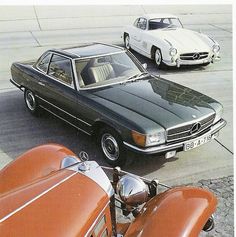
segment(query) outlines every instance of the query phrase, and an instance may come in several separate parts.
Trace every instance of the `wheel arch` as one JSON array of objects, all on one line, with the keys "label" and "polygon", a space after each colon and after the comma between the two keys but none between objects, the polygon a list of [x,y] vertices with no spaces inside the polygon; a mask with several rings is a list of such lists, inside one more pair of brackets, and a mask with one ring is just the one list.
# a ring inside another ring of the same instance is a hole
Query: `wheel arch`
[{"label": "wheel arch", "polygon": [[155,55],[155,52],[158,48],[160,51],[162,57],[162,52],[160,48],[154,45],[151,46],[151,50],[150,54],[152,59],[154,59]]},{"label": "wheel arch", "polygon": [[104,120],[99,120],[95,121],[95,122],[92,127],[92,132],[93,130],[92,134],[98,135],[99,132],[102,128],[107,127],[108,127],[114,130],[118,133],[121,138],[122,136],[122,132],[118,126],[118,125],[115,124]]},{"label": "wheel arch", "polygon": [[126,31],[124,31],[123,38],[125,41],[125,37],[128,35],[129,37],[129,33]]}]

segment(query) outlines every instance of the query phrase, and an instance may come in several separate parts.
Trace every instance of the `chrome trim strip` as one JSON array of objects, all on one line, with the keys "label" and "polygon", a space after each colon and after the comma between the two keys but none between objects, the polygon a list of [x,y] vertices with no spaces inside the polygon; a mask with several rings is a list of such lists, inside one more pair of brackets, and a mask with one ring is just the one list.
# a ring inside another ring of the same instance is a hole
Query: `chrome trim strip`
[{"label": "chrome trim strip", "polygon": [[97,44],[99,44],[112,47],[115,48],[122,49],[120,50],[126,51],[128,50],[120,46],[116,45],[108,44],[109,43],[97,42],[96,41],[92,43]]},{"label": "chrome trim strip", "polygon": [[48,109],[41,105],[39,105],[39,106],[47,111],[60,119],[66,122],[77,129],[80,130],[90,136],[91,134],[80,128],[71,123],[60,116],[56,114]]},{"label": "chrome trim strip", "polygon": [[10,82],[20,89],[23,90],[21,88],[22,86],[16,82],[15,81],[12,77],[10,80]]},{"label": "chrome trim strip", "polygon": [[75,172],[73,173],[62,180],[56,184],[52,186],[48,189],[44,191],[40,194],[35,197],[24,204],[18,208],[11,212],[7,215],[1,219],[0,218],[0,223],[1,223],[9,218],[26,207],[46,194],[50,191],[58,186],[68,180],[72,177],[78,173],[79,172]]},{"label": "chrome trim strip", "polygon": [[87,232],[86,232],[84,237],[87,237],[90,233],[91,235],[91,232],[94,227],[98,221],[104,213],[105,210],[110,203],[110,201],[109,201],[102,210],[99,214],[98,216],[90,227]]},{"label": "chrome trim strip", "polygon": [[76,70],[75,59],[72,59],[72,69],[75,82],[75,85],[78,92],[80,89],[80,87],[77,72],[76,74]]},{"label": "chrome trim strip", "polygon": [[[195,137],[195,138],[185,141],[180,142],[175,144],[166,144],[153,147],[145,148],[140,148],[136,146],[130,144],[126,142],[123,142],[126,147],[138,152],[146,154],[151,154],[165,152],[179,148],[183,147],[185,142],[191,142],[191,140],[194,140],[199,137]],[[209,135],[212,134],[212,135],[217,132],[221,129],[226,125],[226,121],[222,119],[217,124],[213,125],[210,131],[202,135],[203,136]]]},{"label": "chrome trim strip", "polygon": [[60,108],[49,102],[41,97],[37,95],[34,96],[36,97],[51,105],[56,108],[67,114],[73,118],[76,119],[76,116],[75,116]]},{"label": "chrome trim strip", "polygon": [[58,109],[67,114],[73,118],[82,122],[87,125],[91,127],[92,125],[88,123],[81,119],[80,119],[66,111],[53,104],[48,101],[37,95],[34,96],[40,99],[54,107]]}]

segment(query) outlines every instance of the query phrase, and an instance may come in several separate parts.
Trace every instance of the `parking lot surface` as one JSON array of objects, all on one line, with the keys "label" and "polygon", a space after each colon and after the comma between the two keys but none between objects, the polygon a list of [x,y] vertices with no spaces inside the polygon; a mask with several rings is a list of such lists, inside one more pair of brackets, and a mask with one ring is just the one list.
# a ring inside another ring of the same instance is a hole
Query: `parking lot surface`
[{"label": "parking lot surface", "polygon": [[27,112],[23,99],[23,93],[15,88],[9,81],[10,75],[10,67],[12,62],[36,58],[47,49],[98,41],[122,45],[121,32],[124,25],[131,24],[136,17],[145,13],[158,12],[166,12],[178,15],[186,28],[197,30],[208,34],[218,41],[221,47],[221,61],[206,67],[182,67],[178,69],[164,70],[158,70],[153,61],[133,52],[142,63],[146,62],[148,66],[147,70],[156,75],[160,75],[165,78],[192,88],[210,96],[222,103],[224,107],[224,117],[227,121],[227,126],[220,132],[220,136],[215,140],[191,151],[178,153],[174,158],[167,160],[163,157],[157,156],[144,156],[129,154],[128,161],[123,169],[150,178],[156,177],[160,180],[170,185],[175,185],[192,183],[209,188],[218,196],[219,203],[216,215],[216,227],[214,231],[204,236],[233,236],[233,113],[232,43],[232,9],[230,5],[210,6],[142,6],[138,6],[97,6],[57,7],[30,6],[26,7],[6,7],[0,6],[0,134],[0,168],[27,150],[38,145],[51,142],[63,144],[78,154],[82,150],[86,151],[91,159],[95,160],[100,164],[105,164],[101,153],[91,138],[49,114],[45,113],[40,117],[34,117]]},{"label": "parking lot surface", "polygon": [[222,60],[218,63],[205,67],[185,67],[163,71],[157,69],[153,61],[133,52],[140,61],[148,64],[148,71],[152,73],[200,91],[220,101],[224,107],[224,116],[228,124],[221,132],[218,139],[191,151],[178,153],[176,157],[168,160],[163,157],[155,156],[144,157],[131,154],[124,169],[131,171],[140,175],[152,178],[156,177],[170,184],[178,184],[197,181],[203,178],[216,178],[233,174],[233,134],[232,130],[233,124],[232,109],[233,105],[232,86],[232,11],[229,5],[217,6],[201,6],[159,6],[132,6],[132,11],[127,6],[115,7],[104,7],[102,16],[99,7],[85,7],[72,9],[68,7],[62,9],[55,7],[19,7],[0,7],[0,91],[0,100],[1,104],[0,111],[0,147],[1,167],[28,149],[37,145],[49,142],[61,143],[67,146],[77,153],[81,150],[87,151],[92,159],[96,160],[100,163],[104,163],[100,152],[93,142],[91,138],[79,132],[51,115],[45,114],[39,118],[32,117],[26,110],[23,100],[23,93],[18,90],[9,82],[10,74],[10,67],[12,62],[37,58],[45,49],[95,41],[100,41],[122,45],[123,43],[121,37],[122,27],[126,24],[131,24],[134,19],[141,14],[152,12],[170,12],[179,16],[186,28],[198,30],[208,34],[218,41],[221,46],[221,54]]}]

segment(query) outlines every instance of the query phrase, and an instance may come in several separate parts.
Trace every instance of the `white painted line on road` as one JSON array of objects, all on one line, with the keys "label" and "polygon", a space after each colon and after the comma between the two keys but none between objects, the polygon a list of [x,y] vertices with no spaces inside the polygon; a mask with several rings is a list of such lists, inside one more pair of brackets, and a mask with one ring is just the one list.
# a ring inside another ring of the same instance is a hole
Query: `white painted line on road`
[{"label": "white painted line on road", "polygon": [[18,91],[19,89],[15,87],[11,88],[3,88],[1,89],[0,87],[0,93],[3,93],[13,91]]}]

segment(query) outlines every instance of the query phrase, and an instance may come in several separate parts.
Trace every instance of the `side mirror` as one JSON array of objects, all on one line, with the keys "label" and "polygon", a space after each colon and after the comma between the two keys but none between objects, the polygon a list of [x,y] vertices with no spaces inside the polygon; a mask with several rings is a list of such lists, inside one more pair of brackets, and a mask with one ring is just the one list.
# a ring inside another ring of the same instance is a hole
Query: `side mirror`
[{"label": "side mirror", "polygon": [[142,68],[147,69],[147,63],[145,63],[141,65],[144,67]]}]

